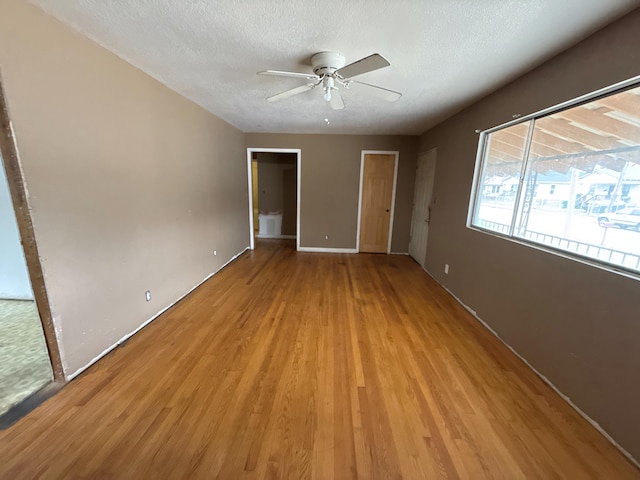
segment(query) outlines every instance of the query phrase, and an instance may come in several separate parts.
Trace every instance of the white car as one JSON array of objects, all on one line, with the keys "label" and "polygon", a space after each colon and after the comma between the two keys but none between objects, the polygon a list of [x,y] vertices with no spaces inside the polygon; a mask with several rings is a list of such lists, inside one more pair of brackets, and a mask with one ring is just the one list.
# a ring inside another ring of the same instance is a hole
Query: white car
[{"label": "white car", "polygon": [[600,226],[605,227],[615,226],[621,228],[635,229],[635,230],[640,231],[640,207],[628,207],[630,208],[625,208],[616,212],[609,213],[598,216],[598,222]]}]

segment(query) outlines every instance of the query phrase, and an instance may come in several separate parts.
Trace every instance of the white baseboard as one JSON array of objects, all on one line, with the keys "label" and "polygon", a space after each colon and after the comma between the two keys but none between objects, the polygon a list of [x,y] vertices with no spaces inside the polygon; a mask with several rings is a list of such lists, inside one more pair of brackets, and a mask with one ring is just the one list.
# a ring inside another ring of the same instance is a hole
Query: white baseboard
[{"label": "white baseboard", "polygon": [[258,234],[257,233],[256,238],[271,239],[295,239],[298,238],[294,235],[274,235]]},{"label": "white baseboard", "polygon": [[248,245],[245,249],[235,255],[218,269],[214,272],[210,274],[195,286],[172,303],[161,310],[144,322],[134,330],[124,336],[114,344],[110,346],[85,365],[69,375],[65,375],[65,380],[70,381],[95,363],[110,352],[126,341],[145,327],[158,317],[183,299],[233,261],[251,248]]},{"label": "white baseboard", "polygon": [[326,253],[348,253],[346,254],[358,253],[357,249],[339,248],[332,248],[310,247],[299,247],[297,251],[303,252]]},{"label": "white baseboard", "polygon": [[403,255],[407,256],[410,254],[406,252],[391,252],[388,254],[393,255]]},{"label": "white baseboard", "polygon": [[543,381],[553,390],[570,406],[582,417],[588,422],[637,467],[640,468],[640,462],[637,460],[626,450],[594,420],[577,406],[569,397],[564,394],[544,375],[534,367],[496,332],[493,328],[478,316],[476,312],[467,305],[448,288],[437,280],[424,266],[423,270],[446,291],[482,325],[490,332]]}]

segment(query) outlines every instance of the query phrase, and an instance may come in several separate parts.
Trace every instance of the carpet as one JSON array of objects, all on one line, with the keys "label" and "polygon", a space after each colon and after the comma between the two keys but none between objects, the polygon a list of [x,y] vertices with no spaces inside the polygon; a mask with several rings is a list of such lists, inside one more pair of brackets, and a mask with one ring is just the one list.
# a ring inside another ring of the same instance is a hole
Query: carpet
[{"label": "carpet", "polygon": [[0,300],[0,414],[4,413],[49,382],[53,379],[50,363],[43,332],[37,309],[34,301]]}]

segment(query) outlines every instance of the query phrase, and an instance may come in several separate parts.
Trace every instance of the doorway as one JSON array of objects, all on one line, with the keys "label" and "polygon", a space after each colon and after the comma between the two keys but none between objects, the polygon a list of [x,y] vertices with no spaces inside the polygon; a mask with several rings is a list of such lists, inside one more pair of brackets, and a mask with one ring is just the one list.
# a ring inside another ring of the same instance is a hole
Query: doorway
[{"label": "doorway", "polygon": [[360,187],[357,236],[358,251],[362,253],[390,253],[392,239],[398,163],[399,152],[373,151],[363,151],[361,156]]},{"label": "doorway", "polygon": [[52,380],[53,376],[41,322],[32,289],[11,198],[3,161],[0,154],[1,167],[0,172],[0,415],[5,413]]},{"label": "doorway", "polygon": [[10,123],[4,91],[0,83],[0,417],[52,380],[64,380],[62,365],[51,317],[41,266],[26,196],[22,173],[12,128]]},{"label": "doorway", "polygon": [[429,228],[431,217],[431,208],[436,167],[437,151],[435,148],[419,155],[418,159],[415,183],[409,249],[409,255],[416,260],[424,269],[426,256]]},{"label": "doorway", "polygon": [[250,232],[250,248],[255,249],[255,238],[296,239],[296,248],[299,249],[300,241],[300,187],[301,165],[301,149],[269,149],[247,148],[247,155]]}]

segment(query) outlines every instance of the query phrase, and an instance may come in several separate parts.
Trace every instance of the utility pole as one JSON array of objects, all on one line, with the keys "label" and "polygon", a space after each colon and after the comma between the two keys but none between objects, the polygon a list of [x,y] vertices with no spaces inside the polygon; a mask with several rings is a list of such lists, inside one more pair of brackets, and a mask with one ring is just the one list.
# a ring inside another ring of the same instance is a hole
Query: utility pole
[{"label": "utility pole", "polygon": [[565,217],[564,234],[564,238],[570,238],[571,225],[573,218],[575,203],[575,197],[579,175],[579,171],[577,168],[571,167],[571,174],[569,194],[569,198],[567,204],[567,213]]},{"label": "utility pole", "polygon": [[610,212],[614,211],[614,207],[616,199],[621,196],[621,192],[624,179],[630,162],[626,161],[618,177],[616,184],[612,193],[610,202],[607,211]]}]

